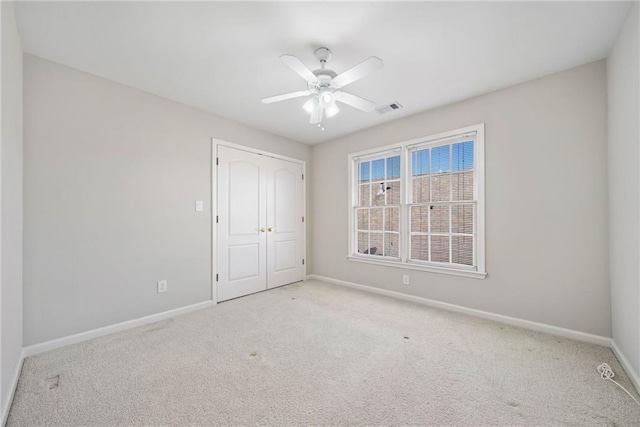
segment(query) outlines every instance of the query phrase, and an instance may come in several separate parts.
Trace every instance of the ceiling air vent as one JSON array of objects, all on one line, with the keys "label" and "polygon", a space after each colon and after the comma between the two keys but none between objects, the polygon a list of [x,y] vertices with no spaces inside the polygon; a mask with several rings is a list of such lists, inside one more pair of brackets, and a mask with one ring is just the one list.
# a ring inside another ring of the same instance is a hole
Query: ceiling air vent
[{"label": "ceiling air vent", "polygon": [[384,114],[403,108],[401,104],[397,102],[395,102],[390,104],[381,106],[375,109],[378,114]]}]

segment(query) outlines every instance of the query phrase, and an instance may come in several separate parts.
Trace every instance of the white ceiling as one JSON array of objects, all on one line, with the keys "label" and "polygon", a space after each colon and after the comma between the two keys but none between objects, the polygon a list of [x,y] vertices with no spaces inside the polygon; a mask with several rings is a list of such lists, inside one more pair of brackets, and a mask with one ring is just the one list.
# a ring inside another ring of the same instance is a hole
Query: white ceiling
[{"label": "white ceiling", "polygon": [[[25,52],[209,111],[263,130],[309,144],[321,142],[394,119],[607,57],[631,4],[623,2],[506,2],[495,3],[468,2],[322,2],[195,2],[191,3],[167,2],[21,2],[16,11]],[[309,124],[307,115],[301,108],[304,98],[268,105],[259,102],[264,97],[307,88],[304,80],[279,61],[280,54],[295,54],[311,69],[318,68],[313,49],[327,45],[334,52],[328,66],[339,73],[373,55],[385,60],[383,70],[347,87],[347,91],[382,104],[398,101],[405,109],[382,115],[362,112],[343,105],[339,114],[325,122],[325,132]]]}]

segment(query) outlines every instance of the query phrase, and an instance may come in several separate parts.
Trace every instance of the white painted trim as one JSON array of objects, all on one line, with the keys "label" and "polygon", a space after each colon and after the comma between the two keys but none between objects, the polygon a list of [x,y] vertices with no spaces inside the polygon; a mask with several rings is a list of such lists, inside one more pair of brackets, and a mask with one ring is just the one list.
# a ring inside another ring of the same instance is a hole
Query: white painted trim
[{"label": "white painted trim", "polygon": [[211,247],[212,300],[214,305],[218,303],[217,292],[217,282],[215,279],[217,272],[217,229],[215,219],[218,214],[217,195],[217,187],[218,183],[217,170],[218,147],[223,146],[278,159],[300,164],[302,165],[304,179],[302,191],[303,204],[302,208],[304,219],[303,228],[302,245],[303,251],[302,256],[305,261],[303,267],[303,279],[307,274],[307,267],[308,263],[307,250],[307,225],[308,221],[307,208],[307,186],[308,178],[306,168],[306,161],[269,152],[211,137],[211,142],[212,146],[211,153],[211,163],[212,167],[211,184],[211,228],[212,232]]},{"label": "white painted trim", "polygon": [[303,266],[303,281],[307,274],[307,266],[308,262],[307,251],[307,225],[308,221],[307,208],[307,187],[308,177],[306,167],[306,161],[303,161],[302,164],[303,175],[302,196],[302,213],[304,218],[302,231],[303,235],[302,237],[303,257],[304,261]]},{"label": "white painted trim", "polygon": [[218,175],[218,147],[219,141],[212,137],[211,142],[211,205],[211,245],[210,249],[211,259],[211,293],[213,305],[218,303],[217,282],[217,272],[218,268],[217,263],[217,224],[218,208],[217,197]]},{"label": "white painted trim", "polygon": [[346,257],[351,261],[369,264],[386,266],[408,270],[412,270],[432,272],[441,273],[477,279],[486,279],[487,273],[473,270],[449,268],[445,267],[439,267],[430,265],[426,265],[408,262],[404,263],[400,261],[394,261],[382,259],[375,259],[363,256],[351,256]]},{"label": "white painted trim", "polygon": [[617,358],[630,379],[636,389],[637,392],[640,393],[640,376],[635,370],[616,343],[612,338],[611,343],[611,348],[614,354]]},{"label": "white painted trim", "polygon": [[220,145],[240,150],[265,156],[288,161],[304,165],[306,162],[303,160],[281,155],[247,146],[242,145],[226,141],[212,137],[212,146],[216,148],[215,152],[213,154],[217,153],[217,147]]},{"label": "white painted trim", "polygon": [[369,149],[356,152],[349,154],[350,158],[356,157],[373,155],[395,149],[400,149],[406,146],[421,144],[426,144],[440,140],[470,133],[478,132],[481,127],[484,132],[484,123],[478,124],[430,135],[396,143],[386,145]]},{"label": "white painted trim", "polygon": [[476,236],[476,260],[478,271],[486,275],[486,243],[485,236],[486,223],[485,208],[486,204],[485,181],[486,174],[485,163],[485,124],[483,123],[474,127],[476,130],[476,138],[474,146],[475,164],[474,168],[481,172],[476,175],[475,185],[476,187],[477,211],[476,222],[477,231]]},{"label": "white painted trim", "polygon": [[33,345],[24,348],[24,357],[27,357],[58,348],[78,343],[99,337],[130,329],[180,315],[203,309],[208,308],[213,306],[213,302],[210,300],[191,305],[159,313],[127,321],[64,337]]},{"label": "white painted trim", "polygon": [[465,307],[397,292],[351,282],[331,278],[312,274],[307,276],[308,279],[313,279],[374,293],[437,308],[469,315],[531,330],[541,332],[585,342],[610,347],[611,343],[611,339],[607,337],[596,335],[550,325],[488,312]]},{"label": "white painted trim", "polygon": [[25,353],[24,348],[21,353],[19,362],[13,375],[8,394],[4,401],[2,403],[1,414],[0,418],[1,422],[0,425],[5,426],[7,421],[8,416],[13,400],[15,394],[25,358]]}]

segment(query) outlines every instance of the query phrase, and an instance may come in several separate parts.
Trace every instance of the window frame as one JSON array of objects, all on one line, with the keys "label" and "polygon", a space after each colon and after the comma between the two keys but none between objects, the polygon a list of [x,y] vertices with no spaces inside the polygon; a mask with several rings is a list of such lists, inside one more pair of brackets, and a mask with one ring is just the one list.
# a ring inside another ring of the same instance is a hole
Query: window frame
[{"label": "window frame", "polygon": [[[353,224],[354,250],[357,246],[357,234],[358,230],[357,225],[353,220],[355,217],[355,211],[359,208],[365,208],[370,212],[372,208],[383,208],[383,224],[387,224],[384,215],[386,208],[398,208],[399,222],[399,227],[398,232],[384,230],[384,225],[382,230],[369,230],[368,233],[379,234],[391,233],[398,234],[399,241],[402,241],[402,217],[403,213],[402,206],[403,194],[400,195],[400,203],[391,205],[370,205],[367,207],[361,207],[357,205],[361,183],[357,176],[360,172],[355,168],[356,181],[352,184],[358,187],[358,191],[354,195],[354,202],[349,213],[352,217]],[[385,175],[382,182],[398,181],[403,192],[403,182],[404,178],[403,171],[403,155],[401,149],[395,148],[374,153],[370,155],[358,156],[358,160],[370,162],[381,159],[385,159],[392,156],[400,155],[400,176],[396,179],[388,180],[386,174],[386,160],[385,163]],[[357,257],[374,260],[384,260],[392,262],[397,262],[402,259],[399,257],[394,257],[383,255],[375,255],[358,253]],[[372,176],[374,171],[370,170],[370,177],[369,184],[373,185],[374,182]],[[399,248],[399,256],[402,252],[402,248]],[[371,189],[370,200],[373,194]],[[369,223],[371,220],[371,216],[369,216]]]},{"label": "window frame", "polygon": [[[425,271],[482,279],[486,278],[485,253],[485,166],[484,153],[485,125],[483,123],[466,127],[349,154],[348,159],[348,249],[347,258],[351,261],[369,264],[389,266],[403,269]],[[476,203],[475,234],[475,246],[473,255],[476,262],[476,267],[424,261],[410,260],[410,227],[411,186],[409,182],[411,177],[411,150],[417,147],[429,148],[452,144],[458,139],[475,132],[474,145],[474,198],[472,203]],[[355,210],[358,206],[359,187],[357,161],[400,153],[401,169],[400,174],[401,189],[399,234],[400,244],[398,260],[377,255],[361,254],[357,252],[357,239],[355,219]]]}]

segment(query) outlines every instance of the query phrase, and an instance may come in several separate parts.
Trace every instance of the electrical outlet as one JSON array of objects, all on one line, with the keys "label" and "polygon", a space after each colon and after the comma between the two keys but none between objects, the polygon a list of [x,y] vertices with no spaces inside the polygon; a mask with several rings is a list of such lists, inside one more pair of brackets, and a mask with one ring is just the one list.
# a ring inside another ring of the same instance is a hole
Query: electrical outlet
[{"label": "electrical outlet", "polygon": [[410,276],[408,275],[403,275],[403,276],[402,280],[404,285],[409,285],[410,283]]},{"label": "electrical outlet", "polygon": [[157,292],[159,293],[163,293],[167,291],[167,280],[162,280],[157,282]]}]

